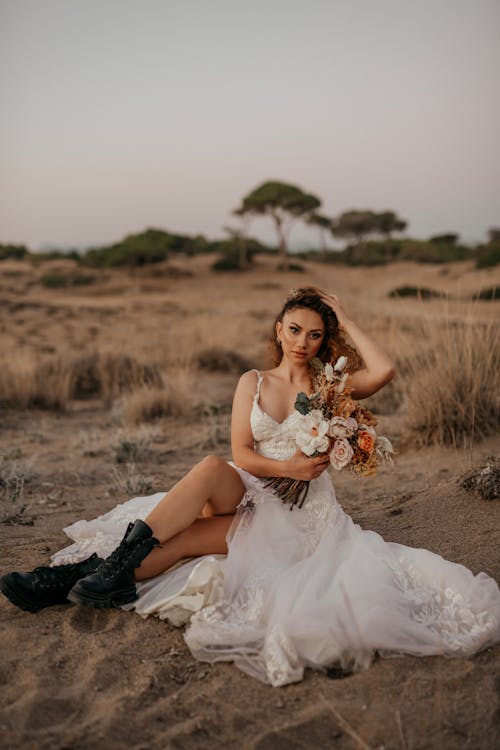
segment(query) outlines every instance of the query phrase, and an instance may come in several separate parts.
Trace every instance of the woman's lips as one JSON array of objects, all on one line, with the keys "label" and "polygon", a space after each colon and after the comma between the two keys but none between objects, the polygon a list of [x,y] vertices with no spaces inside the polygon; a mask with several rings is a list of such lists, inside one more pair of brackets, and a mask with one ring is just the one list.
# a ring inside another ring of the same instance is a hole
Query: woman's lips
[{"label": "woman's lips", "polygon": [[297,356],[304,357],[306,356],[306,352],[299,352],[293,351],[291,352]]}]

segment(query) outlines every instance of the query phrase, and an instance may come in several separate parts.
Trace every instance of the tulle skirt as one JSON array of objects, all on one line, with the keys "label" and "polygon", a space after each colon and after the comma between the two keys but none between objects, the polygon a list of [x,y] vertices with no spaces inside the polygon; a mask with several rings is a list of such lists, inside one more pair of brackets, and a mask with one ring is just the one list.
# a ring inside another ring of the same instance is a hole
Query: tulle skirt
[{"label": "tulle skirt", "polygon": [[[333,485],[326,472],[312,482],[303,508],[290,510],[271,492],[265,489],[262,481],[231,463],[247,487],[228,534],[228,555],[209,555],[186,561],[149,580],[137,583],[138,600],[124,607],[146,617],[153,614],[178,626],[187,625],[183,636],[194,657],[206,661],[232,661],[247,674],[276,687],[301,680],[306,667],[317,669],[335,665],[353,671],[368,668],[375,653],[385,656],[438,654],[466,657],[500,641],[500,590],[495,580],[482,571],[476,575],[462,565],[447,560],[428,550],[385,541],[378,533],[360,528],[337,502]],[[84,559],[93,552],[106,557],[120,541],[130,520],[145,518],[165,493],[131,499],[92,521],[79,521],[63,530],[75,542],[51,557],[56,564]]]}]

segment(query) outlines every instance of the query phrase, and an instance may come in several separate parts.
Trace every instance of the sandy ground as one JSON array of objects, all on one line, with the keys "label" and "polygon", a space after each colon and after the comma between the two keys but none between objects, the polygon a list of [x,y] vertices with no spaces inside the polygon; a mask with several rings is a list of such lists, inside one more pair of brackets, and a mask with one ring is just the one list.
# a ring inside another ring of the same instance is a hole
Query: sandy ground
[{"label": "sandy ground", "polygon": [[[376,660],[368,671],[338,680],[308,670],[302,683],[280,688],[264,686],[228,664],[208,665],[193,659],[184,643],[181,630],[154,618],[143,620],[133,612],[94,610],[67,604],[46,609],[33,616],[17,609],[0,597],[0,747],[69,750],[128,747],[149,749],[242,748],[274,750],[302,748],[457,749],[489,750],[500,745],[500,645],[467,659],[397,657]],[[1,451],[30,465],[38,476],[24,487],[23,501],[27,507],[16,523],[0,524],[0,572],[32,569],[69,541],[61,529],[78,519],[95,517],[131,496],[123,487],[126,466],[116,463],[117,415],[98,401],[73,402],[66,413],[3,410],[0,428]],[[387,540],[430,549],[477,572],[484,571],[500,582],[500,505],[462,489],[457,480],[466,468],[479,465],[498,451],[498,439],[490,438],[469,448],[433,447],[417,450],[404,440],[403,414],[381,415],[379,431],[389,436],[398,452],[394,465],[383,465],[376,477],[361,481],[343,472],[334,478],[338,499],[357,524],[377,531]],[[176,293],[136,289],[89,297],[87,292],[71,293],[71,310],[79,305],[87,311],[75,319],[68,315],[70,292],[47,292],[34,284],[17,291],[10,284],[23,276],[5,279],[2,293],[8,304],[28,302],[36,308],[10,310],[10,326],[3,329],[5,348],[14,349],[12,325],[16,324],[27,347],[56,346],[57,334],[44,325],[48,297],[54,309],[51,326],[99,327],[94,337],[106,337],[105,322],[95,322],[106,306],[121,308],[121,323],[131,309],[138,324],[164,305],[186,306],[187,292],[198,280],[183,279]],[[150,481],[151,493],[167,489],[208,451],[230,458],[228,405],[237,375],[207,375],[202,383],[208,397],[223,406],[200,441],[199,425],[169,417],[150,427],[148,453],[136,463],[135,471]],[[247,330],[266,330],[278,294],[254,285],[249,293],[261,301],[262,316],[255,316]],[[399,263],[389,280],[387,269],[369,270],[370,278],[386,289],[414,278]],[[328,270],[346,295],[360,289],[360,269]],[[229,309],[231,300],[205,285],[206,294],[188,307],[198,311],[219,297],[221,307]],[[447,283],[456,270],[421,267],[428,284]],[[487,278],[468,271],[455,281],[462,288],[477,289]],[[235,277],[221,281],[237,299],[248,280]],[[68,351],[78,346],[70,331],[63,343]],[[291,277],[276,282],[286,290],[298,281]],[[264,269],[250,284],[263,285],[268,276]],[[318,280],[321,271],[311,271],[309,281]],[[484,315],[488,318],[494,313],[485,304]],[[255,347],[255,365],[262,350]],[[439,309],[433,301],[428,310]]]}]

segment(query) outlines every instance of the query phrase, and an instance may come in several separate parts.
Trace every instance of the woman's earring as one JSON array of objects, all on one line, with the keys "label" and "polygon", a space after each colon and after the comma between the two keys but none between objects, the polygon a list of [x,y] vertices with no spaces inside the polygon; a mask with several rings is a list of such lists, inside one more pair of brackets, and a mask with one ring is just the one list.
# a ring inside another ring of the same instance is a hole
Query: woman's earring
[{"label": "woman's earring", "polygon": [[277,345],[281,347],[281,341],[277,335],[276,337],[276,341]]}]

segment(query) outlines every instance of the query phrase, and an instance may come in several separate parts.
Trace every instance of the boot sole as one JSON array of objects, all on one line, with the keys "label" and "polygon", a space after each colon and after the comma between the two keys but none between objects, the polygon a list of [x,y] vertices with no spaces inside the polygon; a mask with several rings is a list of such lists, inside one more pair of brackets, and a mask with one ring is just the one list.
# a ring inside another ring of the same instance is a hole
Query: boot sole
[{"label": "boot sole", "polygon": [[37,603],[27,600],[17,588],[12,583],[9,578],[9,573],[0,579],[0,590],[9,600],[14,605],[23,610],[31,613],[35,613],[46,607],[58,604],[63,604],[66,602],[57,602]]},{"label": "boot sole", "polygon": [[136,590],[126,590],[114,593],[100,598],[97,594],[81,591],[75,591],[72,589],[69,593],[67,598],[72,602],[78,604],[82,604],[100,609],[113,608],[118,608],[122,605],[134,602],[139,598]]}]

